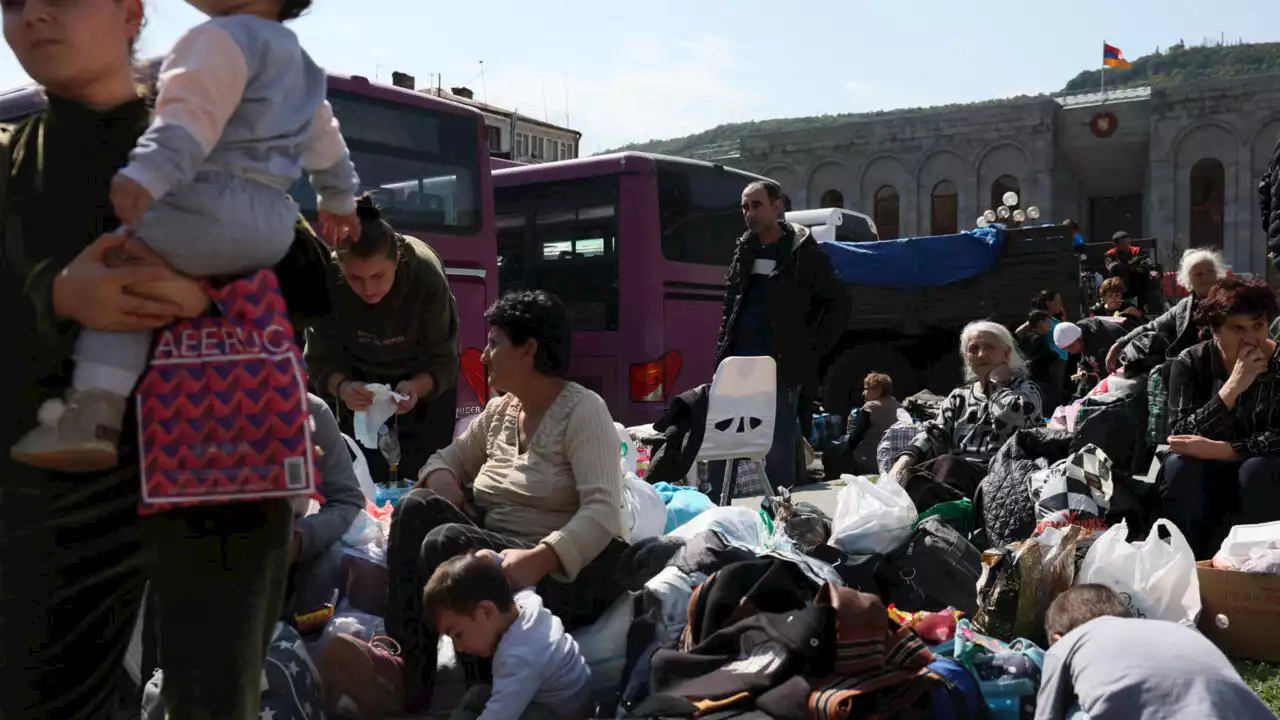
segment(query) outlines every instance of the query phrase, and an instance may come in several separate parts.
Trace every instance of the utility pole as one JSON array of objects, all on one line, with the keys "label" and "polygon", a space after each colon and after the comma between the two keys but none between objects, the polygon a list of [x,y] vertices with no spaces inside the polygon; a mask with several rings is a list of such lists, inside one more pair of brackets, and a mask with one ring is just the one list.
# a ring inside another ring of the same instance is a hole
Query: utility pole
[{"label": "utility pole", "polygon": [[484,69],[484,61],[480,59],[479,63],[480,67],[480,77],[482,85],[482,96],[486,104],[488,104],[487,93],[487,88],[485,80]]}]

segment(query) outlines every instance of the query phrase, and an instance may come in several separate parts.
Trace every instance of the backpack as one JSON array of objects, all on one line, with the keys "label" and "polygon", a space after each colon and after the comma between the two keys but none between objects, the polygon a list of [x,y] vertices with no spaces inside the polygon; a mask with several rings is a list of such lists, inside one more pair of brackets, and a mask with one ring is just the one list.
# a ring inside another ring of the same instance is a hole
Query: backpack
[{"label": "backpack", "polygon": [[889,602],[904,612],[939,611],[952,607],[971,616],[977,609],[977,584],[981,574],[981,554],[973,545],[939,517],[931,516],[920,522],[907,542],[900,548],[888,554],[877,574]]}]

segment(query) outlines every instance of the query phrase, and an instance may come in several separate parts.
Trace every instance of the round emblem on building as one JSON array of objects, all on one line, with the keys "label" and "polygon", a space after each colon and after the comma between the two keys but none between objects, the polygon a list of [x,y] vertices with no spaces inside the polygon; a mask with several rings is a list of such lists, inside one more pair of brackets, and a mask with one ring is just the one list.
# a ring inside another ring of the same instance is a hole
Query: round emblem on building
[{"label": "round emblem on building", "polygon": [[1096,137],[1103,138],[1108,138],[1112,136],[1118,127],[1118,121],[1114,113],[1107,111],[1103,111],[1094,114],[1090,121],[1090,127],[1092,132]]}]

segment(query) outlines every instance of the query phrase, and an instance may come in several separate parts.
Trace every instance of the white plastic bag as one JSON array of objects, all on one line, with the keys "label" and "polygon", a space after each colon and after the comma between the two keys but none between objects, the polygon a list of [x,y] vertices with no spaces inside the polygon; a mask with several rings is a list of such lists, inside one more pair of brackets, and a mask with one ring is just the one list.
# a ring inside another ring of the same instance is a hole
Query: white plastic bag
[{"label": "white plastic bag", "polygon": [[634,443],[628,431],[619,423],[614,422],[614,426],[619,438],[620,446],[620,459],[622,470],[625,475],[635,473],[637,460]]},{"label": "white plastic bag", "polygon": [[666,535],[686,539],[691,539],[708,530],[718,531],[728,542],[760,552],[766,549],[768,534],[759,511],[751,508],[738,506],[718,506],[705,511]]},{"label": "white plastic bag", "polygon": [[[1195,627],[1201,608],[1200,591],[1193,550],[1177,527],[1166,519],[1156,520],[1145,541],[1126,542],[1128,528],[1124,522],[1112,527],[1095,540],[1082,563],[1076,579],[1077,584],[1095,583],[1105,585],[1119,594],[1129,607],[1133,616],[1170,621],[1191,627]],[[1159,531],[1163,526],[1169,533],[1170,539],[1167,543],[1160,538]]]},{"label": "white plastic bag", "polygon": [[657,491],[649,484],[640,479],[633,473],[628,473],[624,479],[624,494],[625,510],[623,518],[630,531],[629,539],[632,543],[646,539],[661,536],[665,529],[667,521],[667,512],[665,504]]},{"label": "white plastic bag", "polygon": [[365,455],[358,444],[349,436],[341,434],[353,456],[352,464],[361,490],[369,502],[377,502],[377,488],[372,478]]},{"label": "white plastic bag", "polygon": [[611,690],[619,687],[626,662],[627,636],[633,619],[635,594],[627,592],[614,603],[595,623],[573,632],[572,636],[577,643],[582,657],[592,672],[590,682],[592,690]]},{"label": "white plastic bag", "polygon": [[829,544],[849,554],[881,554],[890,552],[905,543],[910,536],[918,514],[908,494],[897,482],[886,478],[883,482],[873,483],[863,476],[842,475],[840,479],[846,482],[846,486],[839,491]]},{"label": "white plastic bag", "polygon": [[387,538],[382,525],[365,511],[361,510],[341,539],[343,543],[350,547],[359,549],[373,546],[381,550],[385,550]]}]

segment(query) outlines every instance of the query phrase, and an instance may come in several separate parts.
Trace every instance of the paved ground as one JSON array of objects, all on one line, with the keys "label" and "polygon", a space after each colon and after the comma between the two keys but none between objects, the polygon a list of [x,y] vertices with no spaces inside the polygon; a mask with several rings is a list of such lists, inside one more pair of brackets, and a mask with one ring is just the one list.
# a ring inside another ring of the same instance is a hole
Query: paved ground
[{"label": "paved ground", "polygon": [[[834,517],[836,506],[838,491],[845,483],[838,481],[820,482],[794,488],[791,492],[793,500],[797,502],[802,501],[812,503],[829,515]],[[733,500],[733,505],[756,508],[760,507],[760,496],[746,498],[738,498]]]}]

